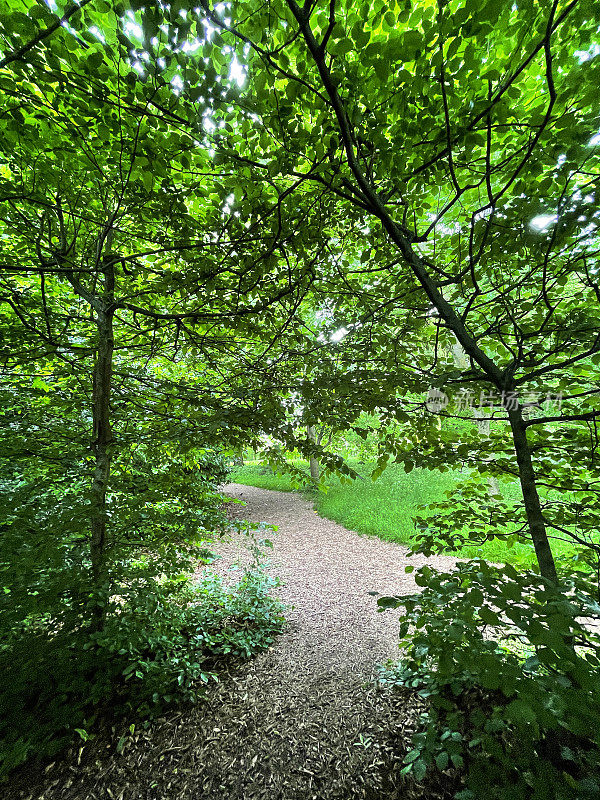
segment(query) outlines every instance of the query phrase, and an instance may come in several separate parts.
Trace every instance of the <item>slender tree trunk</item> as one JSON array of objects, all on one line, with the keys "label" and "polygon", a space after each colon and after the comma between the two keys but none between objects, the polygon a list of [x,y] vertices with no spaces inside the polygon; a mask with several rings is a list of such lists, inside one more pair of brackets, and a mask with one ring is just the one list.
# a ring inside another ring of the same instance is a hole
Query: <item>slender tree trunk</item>
[{"label": "slender tree trunk", "polygon": [[[455,366],[462,370],[467,370],[469,367],[469,360],[464,349],[455,336],[455,342],[451,345],[451,349]],[[479,433],[488,437],[490,430],[490,417],[486,414],[484,409],[476,408],[473,409],[473,413],[477,421],[476,425]],[[491,497],[500,494],[500,490],[497,478],[491,474],[488,478],[488,492]]]},{"label": "slender tree trunk", "polygon": [[534,546],[541,575],[555,582],[557,581],[557,574],[554,560],[548,538],[537,489],[535,474],[531,457],[531,452],[527,439],[527,432],[523,418],[522,409],[519,407],[508,412],[519,471],[519,476],[530,533]]},{"label": "slender tree trunk", "polygon": [[95,459],[95,464],[91,490],[91,507],[90,511],[91,539],[90,549],[93,591],[98,601],[93,613],[93,625],[98,630],[103,629],[104,609],[102,603],[103,585],[105,581],[107,521],[106,497],[109,482],[112,438],[110,407],[114,342],[113,326],[114,274],[113,267],[110,265],[104,268],[104,294],[101,305],[96,314],[97,338],[97,351],[93,377],[93,435],[92,448]]},{"label": "slender tree trunk", "polygon": [[[320,467],[318,459],[311,455],[309,459],[310,471],[311,477],[314,481],[318,481],[320,474]],[[316,434],[315,429],[313,425],[309,425],[307,428],[307,433],[308,437],[311,442],[316,444]]]}]

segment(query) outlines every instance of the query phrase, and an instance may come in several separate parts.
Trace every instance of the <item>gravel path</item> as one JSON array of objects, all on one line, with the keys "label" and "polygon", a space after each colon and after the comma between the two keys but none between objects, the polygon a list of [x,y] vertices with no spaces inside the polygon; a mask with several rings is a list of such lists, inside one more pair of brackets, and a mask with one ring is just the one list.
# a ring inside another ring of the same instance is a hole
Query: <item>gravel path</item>
[{"label": "gravel path", "polygon": [[[246,506],[237,506],[235,516],[255,522],[265,522],[278,525],[278,531],[272,538],[271,572],[281,578],[280,597],[292,609],[287,613],[288,631],[270,652],[261,658],[282,677],[295,681],[308,674],[317,682],[332,674],[340,680],[348,675],[368,675],[376,665],[398,655],[398,614],[393,612],[380,613],[370,590],[385,594],[398,594],[417,590],[413,577],[405,573],[404,567],[412,563],[416,567],[433,560],[417,556],[407,557],[407,548],[372,537],[360,536],[329,520],[321,517],[313,509],[313,504],[297,494],[267,490],[231,483],[226,490],[227,495],[245,502]],[[438,565],[446,567],[455,563],[449,558],[436,558]],[[230,558],[233,552],[224,548],[225,558]]]},{"label": "gravel path", "polygon": [[[407,558],[406,548],[374,538],[362,537],[316,514],[311,503],[298,495],[229,484],[226,493],[247,505],[232,505],[234,517],[277,525],[269,571],[281,578],[280,597],[288,607],[286,630],[269,651],[231,672],[209,695],[208,702],[157,721],[118,756],[84,758],[80,765],[72,765],[69,780],[49,774],[44,786],[19,796],[48,800],[230,800],[359,800],[392,800],[411,796],[399,786],[396,767],[414,716],[414,699],[377,688],[371,680],[378,664],[397,656],[397,612],[378,613],[373,591],[389,595],[416,589],[412,576],[404,572],[405,565],[426,563],[424,557]],[[240,543],[233,541],[219,546],[221,570],[241,555]],[[426,561],[448,568],[454,560],[440,557]]]}]

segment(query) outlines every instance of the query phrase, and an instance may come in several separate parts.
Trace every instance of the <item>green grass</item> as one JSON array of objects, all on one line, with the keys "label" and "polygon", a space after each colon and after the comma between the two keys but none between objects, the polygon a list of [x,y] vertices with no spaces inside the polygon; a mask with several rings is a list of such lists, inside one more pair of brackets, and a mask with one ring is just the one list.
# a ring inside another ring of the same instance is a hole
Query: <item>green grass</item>
[{"label": "green grass", "polygon": [[[460,476],[459,472],[438,472],[416,469],[407,474],[399,464],[389,465],[378,480],[374,481],[369,476],[374,465],[349,463],[363,478],[343,485],[337,477],[329,478],[327,491],[301,490],[313,499],[319,514],[361,534],[374,535],[385,540],[405,544],[410,543],[415,532],[412,517],[420,513],[419,506],[443,499],[444,493],[453,488]],[[519,543],[509,549],[501,539],[464,547],[457,553],[461,557],[482,557],[489,561],[512,563],[522,567],[535,564],[534,547]],[[230,476],[232,481],[261,488],[289,491],[300,489],[289,474],[274,474],[270,468],[257,462],[250,462],[241,467],[235,467]],[[566,543],[559,542],[552,546],[557,557],[573,551]],[[517,484],[502,487],[510,497],[518,495],[519,489]],[[305,462],[296,462],[296,466],[306,468]]]},{"label": "green grass", "polygon": [[[258,462],[251,462],[241,466],[237,466],[233,468],[230,474],[229,479],[233,482],[255,487],[283,491],[292,491],[297,489],[298,485],[294,482],[289,474],[275,474],[270,467],[263,465]],[[304,463],[298,462],[296,466],[305,467]]]}]

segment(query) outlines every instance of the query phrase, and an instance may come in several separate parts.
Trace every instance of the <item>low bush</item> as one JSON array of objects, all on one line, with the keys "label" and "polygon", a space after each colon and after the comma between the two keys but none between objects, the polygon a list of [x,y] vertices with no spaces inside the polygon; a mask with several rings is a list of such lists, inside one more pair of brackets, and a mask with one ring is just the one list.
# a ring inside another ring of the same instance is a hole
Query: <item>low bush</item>
[{"label": "low bush", "polygon": [[102,579],[95,584],[91,570],[89,507],[90,462],[49,449],[47,458],[0,458],[0,505],[6,510],[0,522],[0,674],[0,778],[33,755],[51,756],[63,747],[78,729],[84,738],[104,709],[148,714],[167,703],[194,700],[214,672],[219,659],[246,655],[267,644],[281,621],[281,610],[268,596],[269,581],[256,564],[235,589],[228,590],[213,578],[196,585],[190,577],[208,555],[208,545],[228,525],[218,485],[228,477],[226,457],[211,448],[180,449],[151,442],[124,447],[113,458],[111,486],[106,499],[109,522]]},{"label": "low bush", "polygon": [[109,708],[111,715],[125,713],[145,717],[171,704],[197,701],[209,681],[215,679],[225,660],[245,658],[268,646],[283,626],[282,605],[269,593],[275,582],[255,563],[233,588],[227,588],[213,572],[197,583],[184,576],[167,579],[150,578],[137,583],[121,596],[113,598],[102,632],[91,633],[83,627],[72,630],[57,630],[50,616],[27,624],[17,635],[6,636],[0,644],[0,671],[4,678],[0,692],[0,779],[31,756],[52,756],[71,740],[75,731],[86,739],[100,714]]},{"label": "low bush", "polygon": [[498,569],[481,560],[459,563],[454,572],[444,573],[425,567],[415,574],[422,593],[378,600],[380,608],[404,608],[399,637],[405,654],[397,668],[384,674],[382,680],[415,690],[428,702],[410,750],[405,756],[402,772],[419,783],[434,771],[449,771],[448,778],[459,800],[581,800],[600,797],[600,637],[590,629],[590,620],[600,615],[600,606],[593,600],[583,575],[564,583],[559,590],[533,573],[518,573],[510,564]]}]

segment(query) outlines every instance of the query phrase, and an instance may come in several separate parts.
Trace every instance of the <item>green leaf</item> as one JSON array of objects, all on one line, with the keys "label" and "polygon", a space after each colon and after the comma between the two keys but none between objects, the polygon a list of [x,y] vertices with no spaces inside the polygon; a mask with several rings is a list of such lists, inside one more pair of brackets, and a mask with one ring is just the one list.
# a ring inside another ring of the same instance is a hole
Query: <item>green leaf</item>
[{"label": "green leaf", "polygon": [[532,708],[524,701],[520,699],[515,699],[506,707],[506,714],[509,720],[520,723],[528,723],[533,724],[537,722],[537,716]]},{"label": "green leaf", "polygon": [[427,770],[427,765],[423,759],[419,759],[412,764],[413,768],[412,772],[416,781],[419,782],[423,780],[426,774]]},{"label": "green leaf", "polygon": [[89,54],[87,58],[87,64],[92,70],[96,70],[103,62],[104,58],[103,52],[96,50]]},{"label": "green leaf", "polygon": [[373,64],[375,72],[380,82],[385,83],[389,80],[390,74],[390,67],[389,63],[386,59],[382,58],[378,58]]},{"label": "green leaf", "polygon": [[421,753],[420,749],[413,749],[407,753],[403,760],[403,763],[408,764],[412,763],[420,757]]},{"label": "green leaf", "polygon": [[500,619],[497,613],[487,606],[482,606],[478,612],[479,616],[483,623],[491,625],[496,626],[500,625]]}]

